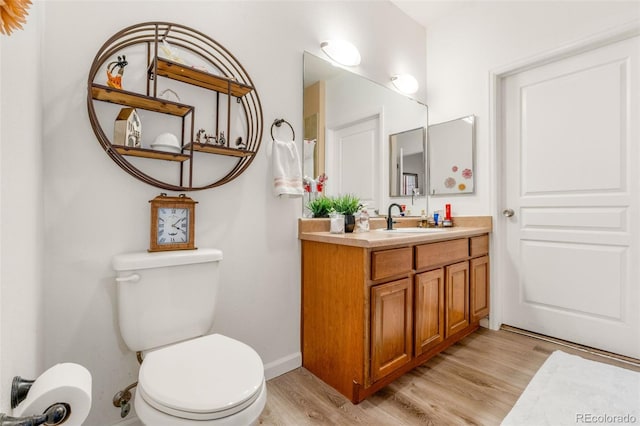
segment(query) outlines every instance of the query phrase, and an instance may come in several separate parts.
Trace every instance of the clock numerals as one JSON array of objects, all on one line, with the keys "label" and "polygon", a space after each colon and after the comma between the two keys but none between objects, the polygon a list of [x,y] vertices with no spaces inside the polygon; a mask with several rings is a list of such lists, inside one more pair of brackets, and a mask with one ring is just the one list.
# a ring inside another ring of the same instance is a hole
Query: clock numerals
[{"label": "clock numerals", "polygon": [[188,242],[188,220],[189,210],[185,208],[160,208],[158,211],[158,222],[157,226],[158,244],[167,244],[184,243]]}]

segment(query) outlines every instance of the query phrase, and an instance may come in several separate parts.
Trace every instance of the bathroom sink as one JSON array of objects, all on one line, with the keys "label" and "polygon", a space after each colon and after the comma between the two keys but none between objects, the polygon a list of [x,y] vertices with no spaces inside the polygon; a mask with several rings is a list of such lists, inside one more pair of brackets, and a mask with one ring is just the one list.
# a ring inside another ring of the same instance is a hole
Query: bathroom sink
[{"label": "bathroom sink", "polygon": [[391,230],[388,230],[384,228],[378,229],[375,231],[394,233],[434,233],[445,232],[452,228],[431,228],[409,227],[402,227],[400,228],[395,228]]}]

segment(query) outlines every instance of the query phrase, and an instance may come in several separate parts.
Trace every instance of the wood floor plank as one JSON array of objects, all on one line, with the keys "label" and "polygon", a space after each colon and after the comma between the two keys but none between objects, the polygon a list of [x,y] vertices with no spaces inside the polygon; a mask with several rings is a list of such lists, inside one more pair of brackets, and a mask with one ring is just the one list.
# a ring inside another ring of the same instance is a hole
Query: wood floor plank
[{"label": "wood floor plank", "polygon": [[356,406],[346,398],[305,369],[299,368],[267,382],[268,398],[266,407],[260,419],[260,424],[271,426],[339,425],[396,426],[431,425],[480,425],[485,426],[498,425],[511,409],[531,379],[553,351],[558,350],[640,372],[640,365],[636,366],[554,343],[503,330],[495,331],[482,328],[396,380]]}]

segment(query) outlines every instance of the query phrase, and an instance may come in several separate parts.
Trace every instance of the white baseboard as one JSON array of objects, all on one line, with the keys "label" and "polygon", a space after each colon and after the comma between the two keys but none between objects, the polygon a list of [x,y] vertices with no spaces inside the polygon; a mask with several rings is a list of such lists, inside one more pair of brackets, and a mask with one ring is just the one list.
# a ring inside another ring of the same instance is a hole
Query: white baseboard
[{"label": "white baseboard", "polygon": [[297,352],[281,358],[269,363],[264,365],[265,373],[265,379],[269,380],[301,366],[301,352]]}]

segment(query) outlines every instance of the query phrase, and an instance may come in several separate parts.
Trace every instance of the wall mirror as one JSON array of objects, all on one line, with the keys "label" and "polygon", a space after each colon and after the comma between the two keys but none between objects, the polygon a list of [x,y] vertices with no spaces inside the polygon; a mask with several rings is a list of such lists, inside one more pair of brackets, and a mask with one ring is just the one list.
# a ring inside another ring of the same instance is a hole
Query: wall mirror
[{"label": "wall mirror", "polygon": [[[303,175],[314,178],[325,172],[328,178],[324,186],[326,195],[352,193],[357,195],[370,211],[378,210],[384,214],[390,201],[389,142],[390,135],[399,135],[410,129],[424,128],[428,122],[428,109],[426,105],[397,92],[388,87],[346,70],[308,52],[304,52],[304,84],[303,117],[304,126],[303,157]],[[408,199],[393,201],[406,205],[413,215],[419,215],[422,209],[426,209],[425,184],[426,173],[424,171],[415,178],[421,197],[397,194]],[[423,170],[426,170],[426,160],[423,155]]]},{"label": "wall mirror", "polygon": [[472,115],[428,126],[429,194],[434,196],[441,195],[467,194],[475,192],[475,117]]},{"label": "wall mirror", "polygon": [[389,194],[391,197],[406,196],[417,196],[424,193],[426,188],[425,184],[426,172],[425,174],[426,129],[423,127],[389,135],[389,153],[390,163],[389,176],[390,190]]}]

